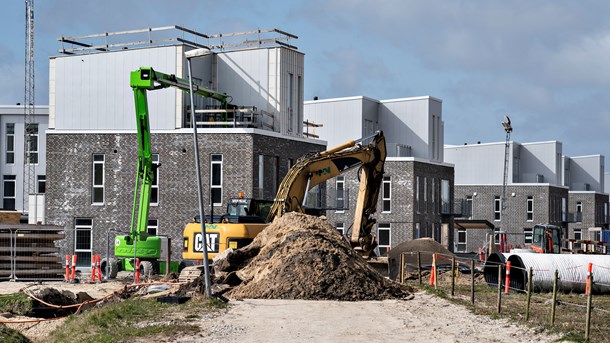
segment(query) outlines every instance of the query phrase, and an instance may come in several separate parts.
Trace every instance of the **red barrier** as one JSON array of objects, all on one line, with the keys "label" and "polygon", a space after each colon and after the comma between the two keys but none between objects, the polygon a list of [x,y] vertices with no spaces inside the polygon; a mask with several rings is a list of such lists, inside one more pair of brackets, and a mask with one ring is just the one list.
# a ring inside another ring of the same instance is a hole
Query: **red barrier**
[{"label": "red barrier", "polygon": [[135,283],[138,284],[139,284],[140,272],[140,262],[139,258],[136,258],[135,261]]},{"label": "red barrier", "polygon": [[70,255],[65,255],[65,281],[68,282],[70,281]]},{"label": "red barrier", "polygon": [[101,256],[99,255],[97,255],[96,265],[97,269],[98,280],[100,283],[104,280],[102,278],[101,265]]},{"label": "red barrier", "polygon": [[436,278],[436,254],[433,254],[432,257],[432,264],[430,277],[429,284],[431,286],[436,286],[437,281]]},{"label": "red barrier", "polygon": [[506,269],[505,288],[505,294],[509,294],[510,280],[510,275],[511,263],[512,262],[508,261],[506,263]]},{"label": "red barrier", "polygon": [[592,268],[592,264],[591,261],[588,265],[587,275],[586,282],[586,286],[585,295],[588,295],[591,289],[591,278]]},{"label": "red barrier", "polygon": [[77,259],[77,255],[72,255],[72,270],[70,279],[73,280],[75,279],[76,275],[76,269]]},{"label": "red barrier", "polygon": [[92,255],[91,258],[91,274],[90,283],[94,283],[96,278],[96,255]]}]

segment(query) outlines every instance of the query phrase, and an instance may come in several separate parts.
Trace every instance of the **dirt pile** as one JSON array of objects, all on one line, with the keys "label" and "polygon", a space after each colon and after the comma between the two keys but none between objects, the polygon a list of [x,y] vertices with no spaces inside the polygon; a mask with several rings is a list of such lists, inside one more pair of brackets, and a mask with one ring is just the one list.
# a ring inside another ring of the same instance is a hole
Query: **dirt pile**
[{"label": "dirt pile", "polygon": [[417,252],[420,251],[420,262],[423,269],[429,269],[432,264],[432,253],[438,253],[437,257],[436,266],[447,265],[451,265],[451,257],[453,254],[446,248],[431,238],[421,238],[402,243],[393,248],[392,249],[389,254],[390,272],[390,277],[395,280],[400,273],[400,255],[405,252],[405,262],[406,272],[409,273],[416,271],[418,267],[417,256]]},{"label": "dirt pile", "polygon": [[309,300],[379,300],[393,298],[406,298],[410,296],[409,289],[385,278],[369,266],[365,260],[358,255],[336,229],[320,218],[298,213],[288,213],[275,221],[257,236],[250,245],[228,254],[220,269],[224,285],[236,286],[224,294],[231,298],[301,299]]}]

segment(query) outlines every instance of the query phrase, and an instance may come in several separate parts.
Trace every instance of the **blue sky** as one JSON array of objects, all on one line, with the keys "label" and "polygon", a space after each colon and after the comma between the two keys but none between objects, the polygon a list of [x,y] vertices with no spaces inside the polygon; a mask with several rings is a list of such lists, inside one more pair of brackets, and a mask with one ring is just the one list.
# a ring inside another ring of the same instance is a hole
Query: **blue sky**
[{"label": "blue sky", "polygon": [[[305,99],[363,95],[378,99],[387,99],[429,95],[442,99],[446,144],[504,141],[505,134],[500,123],[505,113],[512,119],[514,129],[512,139],[521,143],[554,140],[562,141],[564,154],[574,156],[601,154],[610,159],[608,132],[610,128],[610,66],[606,63],[610,54],[610,1],[594,0],[584,2],[564,0],[507,1],[423,1],[401,0],[371,1],[352,0],[254,1],[155,0],[141,1],[117,0],[92,1],[84,0],[37,0],[35,6],[36,104],[48,104],[48,57],[57,54],[59,37],[172,25],[179,25],[209,34],[271,28],[278,28],[300,36],[294,43],[305,55]],[[3,1],[0,17],[0,72],[5,80],[0,85],[0,104],[8,105],[23,101],[25,14],[24,1]]]}]

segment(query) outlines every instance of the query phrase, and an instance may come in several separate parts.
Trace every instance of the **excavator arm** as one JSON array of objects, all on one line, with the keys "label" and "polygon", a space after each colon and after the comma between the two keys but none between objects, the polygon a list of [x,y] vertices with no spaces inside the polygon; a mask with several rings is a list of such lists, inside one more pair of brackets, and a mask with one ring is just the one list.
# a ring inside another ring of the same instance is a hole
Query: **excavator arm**
[{"label": "excavator arm", "polygon": [[[359,177],[360,183],[352,234],[350,240],[353,247],[366,257],[370,256],[377,244],[372,229],[375,222],[371,215],[376,211],[378,196],[383,176],[386,153],[385,139],[381,131],[377,131],[375,134],[355,141],[350,141],[344,144],[325,151],[304,156],[291,168],[281,183],[269,215],[268,222],[290,211],[304,211],[307,193],[310,189],[321,183],[355,168],[360,167]],[[372,139],[370,143],[364,146],[358,143]]]}]

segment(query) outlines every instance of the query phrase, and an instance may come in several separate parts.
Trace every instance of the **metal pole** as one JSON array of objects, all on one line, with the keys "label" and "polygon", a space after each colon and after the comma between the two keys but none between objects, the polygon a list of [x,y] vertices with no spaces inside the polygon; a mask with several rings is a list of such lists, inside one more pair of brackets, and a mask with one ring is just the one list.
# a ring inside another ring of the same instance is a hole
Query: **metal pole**
[{"label": "metal pole", "polygon": [[500,314],[501,312],[501,307],[502,283],[502,278],[501,280],[502,272],[502,265],[500,264],[498,264],[498,275],[497,294],[497,313]]},{"label": "metal pole", "polygon": [[206,295],[211,298],[211,287],[209,271],[209,265],[207,249],[207,244],[204,212],[203,195],[203,191],[200,168],[198,144],[197,129],[195,118],[195,112],[192,77],[191,70],[191,59],[187,57],[188,74],[189,82],[189,90],[191,110],[191,120],[193,128],[194,153],[198,191],[198,199],[200,216],[200,220],[202,236],[203,257],[204,269],[204,274]]},{"label": "metal pole", "polygon": [[590,336],[591,317],[592,311],[592,297],[593,289],[592,291],[593,283],[593,273],[591,273],[590,276],[589,283],[589,291],[587,295],[586,319],[585,328],[585,339],[588,343]]},{"label": "metal pole", "polygon": [[454,296],[455,294],[455,269],[456,261],[455,256],[452,256],[451,276],[451,296]]},{"label": "metal pole", "polygon": [[421,252],[419,251],[417,251],[417,260],[418,274],[418,278],[419,284],[421,287],[422,283],[422,276],[421,259]]},{"label": "metal pole", "polygon": [[474,259],[472,260],[471,261],[471,302],[474,306],[475,300],[475,263]]},{"label": "metal pole", "polygon": [[533,269],[531,266],[528,272],[527,294],[526,307],[525,320],[526,322],[529,320],[532,291],[533,285]]}]

